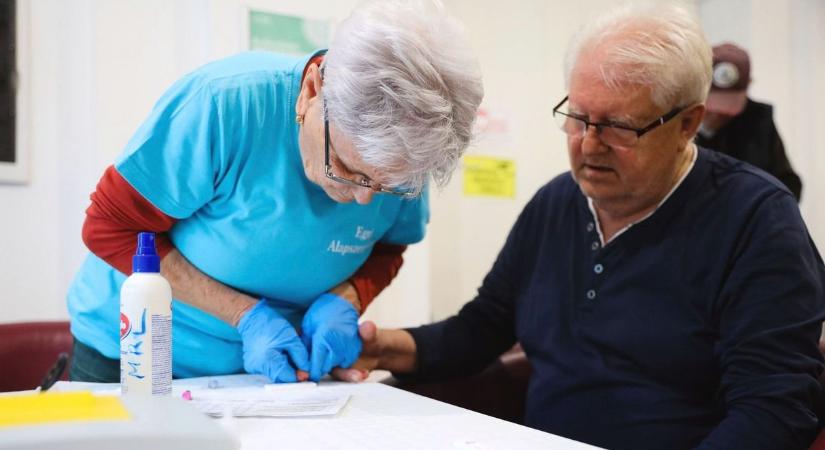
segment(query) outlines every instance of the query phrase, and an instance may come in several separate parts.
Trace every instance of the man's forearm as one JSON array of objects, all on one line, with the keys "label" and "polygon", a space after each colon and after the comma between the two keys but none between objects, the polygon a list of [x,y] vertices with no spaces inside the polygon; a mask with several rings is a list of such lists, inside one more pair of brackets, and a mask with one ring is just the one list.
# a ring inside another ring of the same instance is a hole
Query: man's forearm
[{"label": "man's forearm", "polygon": [[241,316],[255,305],[256,299],[233,289],[211,278],[192,265],[176,249],[172,249],[161,261],[161,273],[170,283],[175,298],[189,305],[196,307],[213,315],[233,326],[237,326]]}]

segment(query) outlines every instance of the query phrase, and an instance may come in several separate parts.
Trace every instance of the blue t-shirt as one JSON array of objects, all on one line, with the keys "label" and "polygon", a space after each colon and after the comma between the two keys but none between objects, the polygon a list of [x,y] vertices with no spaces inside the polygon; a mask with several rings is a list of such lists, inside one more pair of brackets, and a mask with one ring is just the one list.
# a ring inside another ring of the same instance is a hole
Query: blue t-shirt
[{"label": "blue t-shirt", "polygon": [[[422,240],[429,215],[427,195],[412,201],[389,195],[376,195],[368,205],[336,203],[305,175],[298,145],[298,127],[294,121],[294,110],[303,71],[309,57],[296,58],[261,52],[250,52],[213,62],[180,79],[160,99],[149,116],[130,141],[114,167],[130,185],[164,213],[179,220],[168,234],[174,245],[189,262],[215,280],[254,297],[268,297],[280,303],[282,314],[297,326],[311,301],[348,278],[364,263],[376,242],[407,244]],[[175,300],[173,304],[173,371],[177,378],[242,372],[242,340],[234,327],[203,311]],[[126,276],[90,253],[68,291],[68,304],[74,337],[110,358],[119,358],[119,290]]]}]

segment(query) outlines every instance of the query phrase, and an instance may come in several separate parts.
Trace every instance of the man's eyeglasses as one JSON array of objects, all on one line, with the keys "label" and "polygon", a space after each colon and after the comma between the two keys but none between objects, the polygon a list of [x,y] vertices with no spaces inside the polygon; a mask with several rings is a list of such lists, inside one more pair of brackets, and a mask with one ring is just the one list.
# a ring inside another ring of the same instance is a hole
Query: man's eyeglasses
[{"label": "man's eyeglasses", "polygon": [[363,177],[357,180],[341,177],[334,174],[332,166],[330,162],[330,140],[329,123],[326,111],[326,103],[324,99],[324,115],[325,161],[325,173],[326,177],[334,181],[356,187],[370,189],[376,192],[400,196],[406,198],[415,198],[419,195],[414,191],[409,189],[395,188],[386,188],[366,177]]},{"label": "man's eyeglasses", "polygon": [[601,123],[590,122],[585,118],[558,110],[569,100],[567,96],[553,108],[553,117],[561,130],[571,136],[584,136],[590,126],[595,127],[601,141],[608,146],[629,147],[634,146],[643,135],[666,123],[683,111],[687,107],[676,107],[669,112],[653,121],[645,127],[637,128],[619,124]]}]

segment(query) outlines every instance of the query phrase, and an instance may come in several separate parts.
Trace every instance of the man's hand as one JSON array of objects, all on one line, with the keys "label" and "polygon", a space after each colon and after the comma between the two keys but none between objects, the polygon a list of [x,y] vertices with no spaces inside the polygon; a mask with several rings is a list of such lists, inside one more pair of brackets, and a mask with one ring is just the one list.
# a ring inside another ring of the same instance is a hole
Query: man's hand
[{"label": "man's hand", "polygon": [[350,302],[334,294],[326,293],[317,298],[307,311],[302,322],[303,340],[310,353],[310,379],[317,381],[335,367],[348,368],[354,363],[361,351],[362,344],[358,332],[358,312]]},{"label": "man's hand", "polygon": [[332,376],[343,381],[358,382],[365,380],[369,375],[371,371],[378,368],[379,358],[381,354],[381,350],[378,339],[378,330],[375,324],[370,321],[365,321],[359,327],[359,334],[362,340],[363,345],[361,353],[359,357],[351,368],[335,368],[332,372]]},{"label": "man's hand", "polygon": [[393,329],[378,329],[372,321],[366,321],[359,326],[359,334],[363,343],[362,351],[358,360],[348,369],[339,368],[332,371],[333,376],[344,381],[357,382],[365,380],[371,371],[377,369],[388,370],[397,374],[414,372],[417,367],[417,347],[411,334],[407,330]]},{"label": "man's hand", "polygon": [[267,299],[262,299],[242,315],[237,327],[242,339],[244,368],[248,372],[254,374],[264,374],[275,383],[305,381],[310,365],[306,348],[292,326]]}]

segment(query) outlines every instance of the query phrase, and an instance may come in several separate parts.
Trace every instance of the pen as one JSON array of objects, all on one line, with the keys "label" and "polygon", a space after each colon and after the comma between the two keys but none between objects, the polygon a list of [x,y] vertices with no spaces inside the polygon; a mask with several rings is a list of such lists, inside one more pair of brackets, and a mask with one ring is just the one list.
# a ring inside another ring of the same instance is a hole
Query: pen
[{"label": "pen", "polygon": [[56,383],[63,373],[67,364],[68,358],[68,354],[64,352],[60,352],[56,361],[52,366],[43,379],[38,389],[41,392],[45,392]]}]

